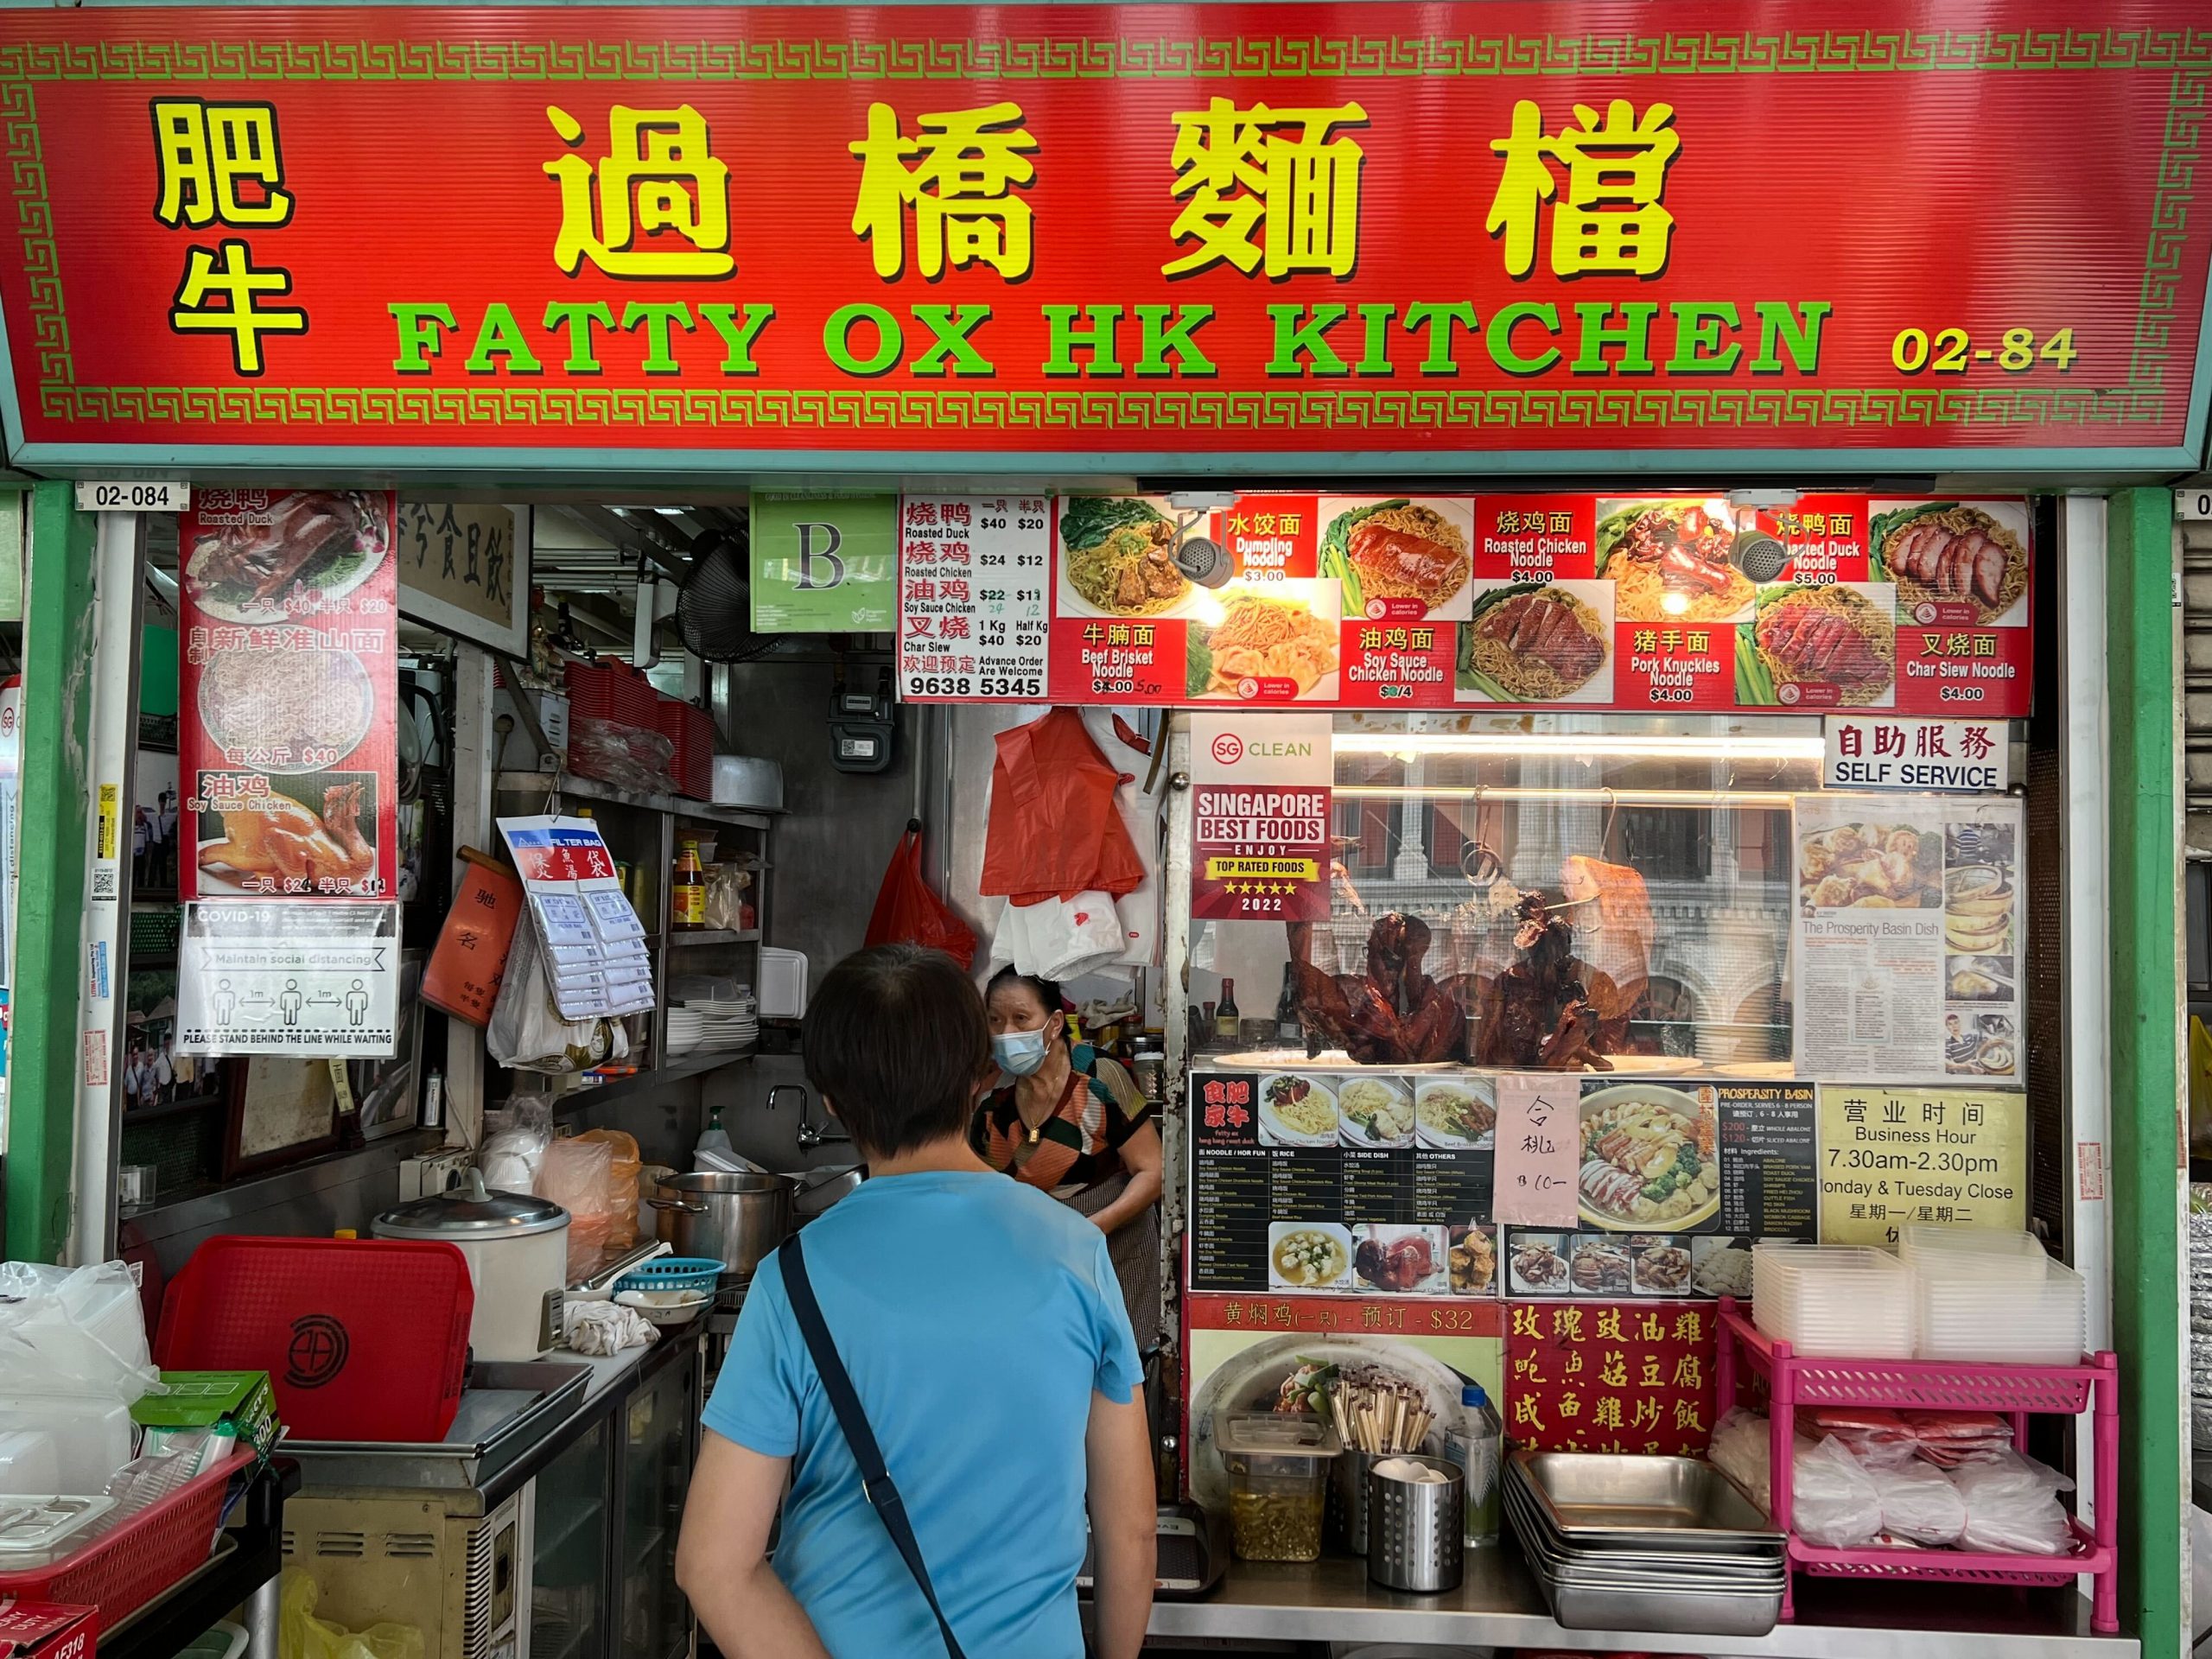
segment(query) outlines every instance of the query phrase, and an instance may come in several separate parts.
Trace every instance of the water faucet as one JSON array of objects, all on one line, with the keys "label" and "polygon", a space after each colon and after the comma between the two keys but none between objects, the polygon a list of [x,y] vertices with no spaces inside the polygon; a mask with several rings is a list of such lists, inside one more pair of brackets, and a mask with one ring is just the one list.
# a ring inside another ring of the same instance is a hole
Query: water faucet
[{"label": "water faucet", "polygon": [[788,1084],[772,1086],[766,1102],[767,1109],[775,1109],[776,1097],[785,1091],[796,1092],[800,1096],[799,1119],[795,1138],[798,1147],[802,1151],[810,1151],[823,1144],[850,1141],[849,1135],[830,1128],[827,1124],[817,1126],[810,1118],[810,1095],[802,1084]]}]

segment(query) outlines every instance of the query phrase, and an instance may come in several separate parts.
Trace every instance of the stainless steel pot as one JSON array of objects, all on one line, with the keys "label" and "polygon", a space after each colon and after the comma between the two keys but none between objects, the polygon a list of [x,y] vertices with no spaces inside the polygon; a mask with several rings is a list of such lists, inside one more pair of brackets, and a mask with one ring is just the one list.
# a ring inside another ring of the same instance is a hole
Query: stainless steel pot
[{"label": "stainless steel pot", "polygon": [[681,1174],[662,1179],[648,1204],[656,1212],[656,1235],[678,1255],[719,1259],[726,1274],[748,1280],[761,1262],[790,1234],[792,1225],[792,1200],[798,1183],[781,1175],[713,1172]]},{"label": "stainless steel pot", "polygon": [[809,1172],[794,1172],[788,1177],[797,1184],[794,1199],[798,1225],[804,1225],[856,1190],[865,1178],[865,1166],[856,1165],[840,1167],[832,1166]]}]

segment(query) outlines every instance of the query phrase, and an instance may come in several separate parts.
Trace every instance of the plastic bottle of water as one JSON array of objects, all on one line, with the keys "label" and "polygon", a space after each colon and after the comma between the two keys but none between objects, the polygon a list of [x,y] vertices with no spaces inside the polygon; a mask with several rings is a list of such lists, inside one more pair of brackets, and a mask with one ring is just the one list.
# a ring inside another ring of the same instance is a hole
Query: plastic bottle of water
[{"label": "plastic bottle of water", "polygon": [[1496,1545],[1499,1534],[1503,1443],[1502,1423],[1483,1388],[1471,1382],[1463,1387],[1461,1421],[1445,1439],[1445,1457],[1463,1470],[1465,1503],[1464,1541],[1469,1548]]}]

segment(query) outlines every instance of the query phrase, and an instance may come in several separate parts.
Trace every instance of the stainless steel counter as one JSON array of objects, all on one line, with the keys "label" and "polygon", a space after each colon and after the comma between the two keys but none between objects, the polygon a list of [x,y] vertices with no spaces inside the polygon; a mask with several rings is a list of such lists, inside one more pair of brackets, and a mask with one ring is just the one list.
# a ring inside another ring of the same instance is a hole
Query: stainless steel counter
[{"label": "stainless steel counter", "polygon": [[2088,1600],[2069,1591],[2026,1593],[1946,1585],[1879,1586],[1799,1578],[1800,1618],[1759,1639],[1565,1630],[1550,1618],[1540,1592],[1510,1540],[1497,1548],[1472,1553],[1460,1588],[1433,1597],[1389,1592],[1369,1582],[1363,1560],[1329,1557],[1309,1567],[1233,1562],[1224,1583],[1203,1600],[1155,1605],[1149,1630],[1170,1637],[1459,1643],[1576,1649],[1770,1656],[1774,1659],[2140,1659],[2135,1637],[2091,1636]]}]

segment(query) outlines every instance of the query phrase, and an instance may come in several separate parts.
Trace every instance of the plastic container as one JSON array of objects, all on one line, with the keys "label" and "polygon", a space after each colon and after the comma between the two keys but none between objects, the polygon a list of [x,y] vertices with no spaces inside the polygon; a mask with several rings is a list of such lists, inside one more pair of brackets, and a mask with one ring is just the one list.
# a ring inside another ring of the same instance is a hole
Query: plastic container
[{"label": "plastic container", "polygon": [[1230,1414],[1217,1434],[1229,1478],[1232,1549],[1242,1560],[1309,1563],[1319,1556],[1329,1465],[1344,1450],[1335,1429],[1311,1414],[1255,1413]]},{"label": "plastic container", "polygon": [[1910,1278],[1902,1262],[1887,1252],[1869,1248],[1760,1243],[1753,1249],[1753,1319],[1758,1329],[1773,1339],[1789,1342],[1799,1355],[1909,1359],[1915,1351]]},{"label": "plastic container", "polygon": [[1923,1255],[1910,1269],[1917,1357],[2020,1364],[2064,1365],[2078,1363],[2082,1357],[2086,1327],[2086,1286],[2082,1275],[2060,1262],[2046,1261],[2033,1276],[1994,1272],[1970,1258]]},{"label": "plastic container", "polygon": [[1964,1271],[1981,1271],[1995,1275],[2041,1280],[2052,1261],[2038,1239],[2025,1230],[1996,1230],[1953,1225],[1916,1224],[1901,1229],[1898,1256],[1909,1267],[1925,1260]]},{"label": "plastic container", "polygon": [[59,1451],[54,1435],[49,1431],[25,1428],[0,1431],[0,1493],[10,1495],[39,1495],[60,1491]]},{"label": "plastic container", "polygon": [[42,1464],[53,1479],[36,1487],[16,1488],[35,1495],[56,1492],[79,1497],[104,1492],[108,1480],[132,1456],[133,1429],[129,1404],[111,1397],[16,1395],[0,1401],[0,1436],[12,1440],[17,1435],[49,1437],[48,1450]]},{"label": "plastic container", "polygon": [[1495,1545],[1499,1536],[1503,1431],[1501,1421],[1481,1386],[1471,1383],[1462,1388],[1461,1421],[1443,1437],[1444,1458],[1461,1467],[1465,1485],[1465,1525],[1463,1541],[1468,1548]]}]

